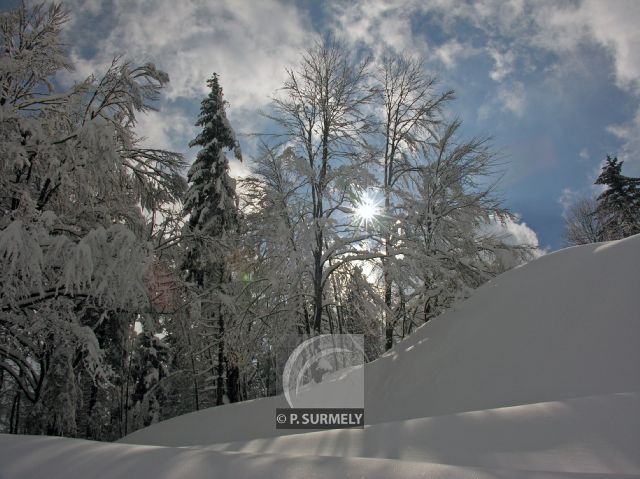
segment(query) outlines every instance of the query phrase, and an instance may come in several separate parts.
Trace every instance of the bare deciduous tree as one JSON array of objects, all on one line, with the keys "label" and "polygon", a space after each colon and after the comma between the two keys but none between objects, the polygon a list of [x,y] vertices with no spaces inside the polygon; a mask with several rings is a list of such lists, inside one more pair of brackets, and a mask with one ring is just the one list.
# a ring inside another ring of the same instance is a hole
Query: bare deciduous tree
[{"label": "bare deciduous tree", "polygon": [[564,216],[565,224],[564,239],[568,245],[576,245],[587,244],[606,240],[600,214],[597,209],[597,201],[593,198],[581,198],[570,205]]},{"label": "bare deciduous tree", "polygon": [[289,70],[281,95],[275,99],[275,114],[270,117],[284,129],[283,140],[301,161],[297,164],[299,173],[305,180],[305,187],[308,191],[308,207],[303,219],[311,229],[310,235],[312,263],[311,272],[313,314],[312,329],[317,333],[321,331],[324,306],[324,293],[330,274],[340,266],[347,255],[349,260],[360,256],[349,246],[365,237],[339,237],[336,232],[342,225],[336,219],[336,212],[342,210],[356,181],[366,181],[366,167],[370,160],[363,137],[372,124],[367,118],[366,107],[375,93],[367,85],[369,59],[354,63],[344,46],[336,40],[329,38],[307,50],[297,70]]},{"label": "bare deciduous tree", "polygon": [[[421,145],[433,136],[433,130],[442,120],[440,116],[443,106],[455,97],[452,90],[439,93],[435,92],[436,78],[427,75],[421,62],[407,55],[388,55],[383,58],[377,74],[383,109],[383,114],[381,131],[384,143],[382,155],[384,172],[383,179],[384,203],[383,218],[391,218],[394,214],[394,197],[393,190],[400,178],[405,174],[413,170],[413,166],[407,161],[407,157],[419,151]],[[384,258],[382,263],[384,283],[386,350],[393,346],[393,332],[397,318],[393,310],[392,300],[393,278],[391,271],[394,258],[392,251],[396,239],[393,232],[394,224],[388,221],[383,223],[387,226],[383,234]]]}]

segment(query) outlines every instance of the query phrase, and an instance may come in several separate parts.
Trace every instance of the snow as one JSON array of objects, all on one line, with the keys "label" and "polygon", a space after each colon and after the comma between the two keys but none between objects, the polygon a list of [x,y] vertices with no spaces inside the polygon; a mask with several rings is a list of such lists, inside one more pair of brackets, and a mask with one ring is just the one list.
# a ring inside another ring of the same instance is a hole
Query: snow
[{"label": "snow", "polygon": [[[300,479],[387,479],[395,477],[405,479],[552,479],[629,479],[634,476],[619,474],[591,474],[501,469],[369,458],[346,458],[334,456],[294,456],[267,454],[253,454],[211,451],[203,449],[175,448],[98,443],[90,441],[43,437],[11,437],[0,435],[1,455],[3,459],[3,478],[29,478],[66,479],[70,477],[100,479],[123,478],[142,478],[165,479],[169,478]],[[6,461],[8,457],[20,457],[19,461]]]},{"label": "snow", "polygon": [[621,393],[516,406],[376,424],[362,430],[335,430],[207,446],[206,450],[229,451],[265,454],[337,456],[343,457],[386,458],[405,461],[463,465],[476,467],[602,474],[614,470],[628,474],[640,474],[640,444],[637,439],[640,428],[640,393]]},{"label": "snow", "polygon": [[640,235],[620,241],[576,247],[549,254],[497,277],[474,292],[471,297],[425,325],[379,360],[365,366],[365,430],[320,431],[294,435],[274,427],[275,408],[287,404],[281,396],[199,411],[139,430],[115,444],[56,438],[0,435],[0,478],[40,478],[45,470],[48,478],[79,477],[111,478],[122,477],[185,478],[208,477],[259,478],[559,478],[640,477],[640,336],[638,278],[640,259]]}]

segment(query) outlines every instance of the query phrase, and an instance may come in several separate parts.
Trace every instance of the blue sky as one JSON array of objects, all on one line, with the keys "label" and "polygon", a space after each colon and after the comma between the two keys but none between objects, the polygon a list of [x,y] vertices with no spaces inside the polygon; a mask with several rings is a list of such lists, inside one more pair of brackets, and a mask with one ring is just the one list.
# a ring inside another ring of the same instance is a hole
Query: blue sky
[{"label": "blue sky", "polygon": [[[577,196],[594,194],[593,182],[607,152],[624,159],[626,174],[640,174],[640,1],[607,0],[568,1],[480,0],[474,1],[354,0],[333,2],[261,0],[198,1],[194,0],[73,0],[67,3],[73,14],[66,36],[78,68],[65,79],[72,81],[104,70],[113,54],[122,54],[138,62],[152,61],[170,74],[171,82],[160,105],[161,111],[140,119],[139,130],[155,145],[184,152],[191,159],[196,154],[185,146],[195,134],[194,123],[207,78],[214,70],[221,75],[232,123],[241,132],[258,132],[266,127],[258,112],[268,107],[269,98],[281,84],[285,68],[295,64],[301,51],[326,31],[340,36],[350,47],[367,49],[375,56],[387,49],[410,52],[424,59],[429,72],[438,76],[442,87],[455,89],[458,99],[450,106],[449,114],[463,118],[465,135],[492,135],[493,144],[507,162],[500,191],[507,207],[519,214],[529,228],[520,227],[515,234],[530,239],[536,233],[540,246],[555,250],[562,246],[562,215],[567,203]],[[251,144],[245,143],[245,152],[251,152]]]}]

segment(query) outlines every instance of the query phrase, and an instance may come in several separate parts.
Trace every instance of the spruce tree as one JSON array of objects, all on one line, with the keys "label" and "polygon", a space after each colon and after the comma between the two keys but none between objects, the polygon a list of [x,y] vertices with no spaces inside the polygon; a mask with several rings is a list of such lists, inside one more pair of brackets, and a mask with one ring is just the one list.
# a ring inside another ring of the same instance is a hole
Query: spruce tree
[{"label": "spruce tree", "polygon": [[216,405],[222,404],[225,390],[224,376],[226,357],[224,337],[225,331],[225,318],[230,313],[225,308],[222,298],[227,292],[231,279],[228,263],[239,216],[234,180],[229,176],[229,164],[225,151],[233,151],[237,159],[241,159],[240,149],[233,130],[226,116],[224,99],[218,76],[214,73],[207,83],[210,89],[208,96],[201,103],[200,115],[195,125],[203,129],[188,146],[201,148],[188,173],[189,186],[184,205],[184,213],[188,215],[187,230],[189,248],[182,267],[186,274],[186,280],[194,285],[197,294],[201,301],[200,316],[203,326],[203,340],[209,342],[208,331],[216,330],[211,346],[217,351],[214,355],[210,347],[208,356],[215,374]]},{"label": "spruce tree", "polygon": [[623,238],[640,232],[640,178],[634,178],[625,176],[621,173],[623,162],[608,155],[601,172],[595,183],[606,187],[605,191],[600,194],[597,199],[597,213],[602,217],[604,237],[610,240]]}]

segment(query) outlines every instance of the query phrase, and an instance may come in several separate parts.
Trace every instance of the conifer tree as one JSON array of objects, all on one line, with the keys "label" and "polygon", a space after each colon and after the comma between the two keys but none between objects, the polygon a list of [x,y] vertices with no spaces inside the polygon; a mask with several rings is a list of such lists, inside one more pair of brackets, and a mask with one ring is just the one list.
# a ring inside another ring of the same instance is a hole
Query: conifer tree
[{"label": "conifer tree", "polygon": [[[182,266],[188,282],[192,283],[199,298],[200,309],[194,307],[195,315],[199,314],[203,326],[201,338],[208,342],[213,339],[211,346],[218,351],[214,354],[209,347],[207,356],[215,373],[216,404],[222,404],[225,388],[224,378],[226,357],[224,337],[225,329],[225,318],[230,313],[224,305],[223,298],[231,279],[228,264],[229,254],[232,248],[233,238],[238,226],[238,208],[234,181],[229,175],[229,163],[225,151],[233,151],[237,159],[241,159],[240,149],[233,130],[226,116],[226,106],[217,73],[206,82],[211,91],[201,103],[200,115],[195,125],[203,129],[188,146],[193,147],[202,147],[188,173],[189,186],[184,205],[184,213],[188,215],[187,234],[190,239],[186,258]],[[214,339],[209,336],[210,330],[216,330]]]},{"label": "conifer tree", "polygon": [[597,197],[597,211],[602,219],[605,238],[610,240],[624,238],[640,232],[640,178],[634,178],[625,176],[621,173],[623,162],[608,155],[601,172],[594,184],[606,186],[606,190]]}]

